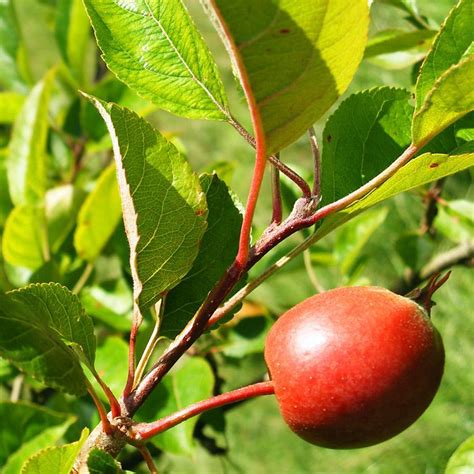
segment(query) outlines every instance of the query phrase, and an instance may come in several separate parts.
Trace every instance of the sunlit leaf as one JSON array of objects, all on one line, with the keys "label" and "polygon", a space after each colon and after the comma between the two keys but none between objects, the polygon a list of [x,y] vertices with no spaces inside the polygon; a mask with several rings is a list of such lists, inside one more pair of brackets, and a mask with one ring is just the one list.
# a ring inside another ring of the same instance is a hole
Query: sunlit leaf
[{"label": "sunlit leaf", "polygon": [[22,107],[25,100],[24,95],[15,92],[3,91],[0,94],[0,124],[8,124],[13,122],[20,111]]},{"label": "sunlit leaf", "polygon": [[204,194],[201,189],[198,176],[194,174],[189,165],[175,147],[160,134],[147,122],[131,111],[112,104],[104,104],[95,99],[91,99],[106,122],[113,142],[125,227],[130,247],[130,261],[134,283],[134,301],[142,308],[147,308],[157,302],[161,294],[175,286],[189,271],[198,252],[200,243],[206,227],[207,206]]},{"label": "sunlit leaf", "polygon": [[94,262],[112,235],[120,220],[121,215],[120,196],[118,188],[115,169],[115,165],[113,164],[102,172],[93,190],[87,197],[80,210],[76,229],[74,237],[74,244],[77,252],[80,257],[90,262]]},{"label": "sunlit leaf", "polygon": [[48,73],[45,78],[32,89],[15,121],[9,148],[9,157],[7,165],[10,194],[14,205],[35,204],[42,201],[46,187],[46,156],[45,151],[48,128],[48,104],[53,81],[53,73]]},{"label": "sunlit leaf", "polygon": [[429,30],[417,30],[413,31],[397,30],[389,30],[387,31],[382,31],[369,40],[364,55],[365,58],[370,58],[379,55],[414,49],[421,52],[429,47],[432,39],[435,34],[435,31]]},{"label": "sunlit leaf", "polygon": [[84,0],[92,22],[99,46],[103,52],[103,56],[110,69],[124,82],[142,96],[150,100],[160,107],[176,114],[192,118],[225,119],[227,112],[225,93],[215,64],[207,47],[180,0],[141,0],[130,2],[119,2],[112,0]]},{"label": "sunlit leaf", "polygon": [[46,448],[28,459],[23,465],[21,470],[21,474],[50,474],[54,472],[56,474],[69,474],[72,470],[75,460],[87,438],[89,434],[89,431],[86,427],[82,432],[79,440],[73,443],[61,446],[57,446]]},{"label": "sunlit leaf", "polygon": [[48,259],[48,247],[47,236],[45,232],[46,224],[44,212],[44,208],[32,205],[23,205],[15,207],[9,215],[5,223],[5,227],[2,242],[2,252],[5,260],[12,265],[19,266],[35,270],[39,268]]},{"label": "sunlit leaf", "polygon": [[74,76],[79,82],[79,84],[87,84],[87,56],[89,52],[90,30],[89,20],[86,13],[82,0],[60,0],[57,7],[56,28],[56,36],[58,40],[59,49],[64,60],[71,70]]},{"label": "sunlit leaf", "polygon": [[59,53],[52,29],[49,24],[51,13],[51,5],[35,0],[11,0],[17,26],[23,49],[25,63],[29,80],[34,83],[40,80],[46,73],[50,69],[56,64],[59,58]]},{"label": "sunlit leaf", "polygon": [[2,474],[18,474],[21,470],[23,464],[27,459],[41,450],[55,444],[62,439],[75,420],[73,417],[69,417],[65,422],[60,425],[47,428],[38,435],[21,446],[13,455],[9,457],[8,461],[2,470]]},{"label": "sunlit leaf", "polygon": [[474,470],[474,434],[466,440],[458,447],[449,460],[448,465],[447,463],[445,474],[471,474]]},{"label": "sunlit leaf", "polygon": [[317,232],[320,238],[325,235],[335,228],[359,214],[366,209],[382,201],[398,194],[461,171],[474,165],[474,153],[455,155],[447,155],[426,153],[410,161],[379,187],[373,191],[344,209],[326,218]]},{"label": "sunlit leaf", "polygon": [[423,105],[427,96],[437,80],[452,66],[460,62],[462,58],[469,54],[473,54],[472,47],[474,39],[474,6],[472,0],[460,0],[452,10],[442,27],[435,40],[430,51],[423,64],[416,85],[416,109],[419,110]]},{"label": "sunlit leaf", "polygon": [[427,95],[422,107],[418,110],[413,119],[413,143],[418,144],[425,143],[438,134],[454,122],[473,110],[474,110],[474,89],[472,86],[474,79],[474,56],[470,56],[456,65],[447,70],[437,81]]},{"label": "sunlit leaf", "polygon": [[6,220],[2,244],[2,250],[6,261],[11,264],[35,270],[50,259],[50,252],[57,252],[73,227],[81,198],[80,193],[71,185],[63,185],[49,190],[45,197],[45,206],[23,205],[15,207]]},{"label": "sunlit leaf", "polygon": [[347,88],[361,60],[367,39],[367,33],[369,12],[367,0],[346,1],[342,0],[268,0],[256,2],[252,0],[206,0],[225,43],[246,89],[250,104],[254,103],[265,133],[266,142],[269,154],[278,151],[296,140],[318,119],[322,116]]}]

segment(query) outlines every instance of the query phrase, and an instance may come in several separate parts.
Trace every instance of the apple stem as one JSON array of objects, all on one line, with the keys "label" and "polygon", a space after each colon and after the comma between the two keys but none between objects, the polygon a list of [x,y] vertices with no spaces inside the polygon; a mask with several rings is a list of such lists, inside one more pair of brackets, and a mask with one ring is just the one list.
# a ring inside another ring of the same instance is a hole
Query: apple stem
[{"label": "apple stem", "polygon": [[142,423],[136,424],[133,428],[136,440],[146,440],[171,428],[190,418],[212,409],[249,399],[254,397],[274,394],[274,385],[272,381],[267,381],[250,385],[228,392],[210,398],[193,404],[164,418],[151,423]]},{"label": "apple stem", "polygon": [[451,270],[445,274],[445,275],[441,277],[441,273],[439,272],[433,275],[429,280],[426,286],[422,288],[418,288],[414,290],[408,294],[406,296],[416,302],[426,310],[428,316],[431,316],[431,308],[436,304],[432,301],[432,297],[437,290],[448,280],[451,274]]}]

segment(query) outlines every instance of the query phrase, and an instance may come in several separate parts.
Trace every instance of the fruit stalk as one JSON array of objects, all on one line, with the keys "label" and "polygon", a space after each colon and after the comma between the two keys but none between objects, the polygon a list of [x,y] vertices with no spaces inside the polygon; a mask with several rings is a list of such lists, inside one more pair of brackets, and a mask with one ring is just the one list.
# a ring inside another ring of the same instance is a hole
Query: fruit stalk
[{"label": "fruit stalk", "polygon": [[134,426],[133,431],[137,440],[146,440],[173,427],[190,418],[209,410],[245,400],[259,396],[270,395],[274,393],[273,381],[267,381],[246,386],[193,404],[164,418],[151,423],[141,423]]}]

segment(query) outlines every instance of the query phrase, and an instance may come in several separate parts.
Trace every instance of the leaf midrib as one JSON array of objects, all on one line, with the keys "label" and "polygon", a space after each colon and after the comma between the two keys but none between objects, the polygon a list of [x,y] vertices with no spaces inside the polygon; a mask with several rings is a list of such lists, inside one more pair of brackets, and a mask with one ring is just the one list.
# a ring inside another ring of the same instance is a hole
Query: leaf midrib
[{"label": "leaf midrib", "polygon": [[144,0],[144,2],[152,20],[155,22],[160,29],[163,35],[191,77],[193,81],[197,83],[208,96],[221,113],[226,117],[229,118],[229,114],[227,111],[214,96],[208,88],[199,80],[185,60],[166,31],[158,18],[154,14],[149,5],[148,0]]}]

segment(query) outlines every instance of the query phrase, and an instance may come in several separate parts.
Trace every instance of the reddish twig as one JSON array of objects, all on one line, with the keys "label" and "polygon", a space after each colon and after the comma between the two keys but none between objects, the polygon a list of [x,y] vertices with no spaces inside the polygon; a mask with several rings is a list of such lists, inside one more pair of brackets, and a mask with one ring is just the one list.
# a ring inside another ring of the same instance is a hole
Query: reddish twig
[{"label": "reddish twig", "polygon": [[113,430],[110,423],[109,419],[108,419],[106,410],[89,381],[86,379],[87,390],[93,400],[98,412],[101,421],[102,429],[105,434],[110,435]]},{"label": "reddish twig", "polygon": [[129,339],[129,349],[128,368],[128,372],[127,381],[123,393],[123,398],[126,399],[132,391],[134,383],[135,375],[135,351],[136,339],[141,321],[141,317],[137,315],[138,308],[135,308],[134,312],[135,312]]},{"label": "reddish twig", "polygon": [[134,426],[133,431],[137,440],[146,440],[173,427],[190,418],[212,409],[259,396],[274,394],[274,386],[272,380],[251,385],[228,392],[193,404],[183,409],[157,421],[150,423],[141,423]]}]

